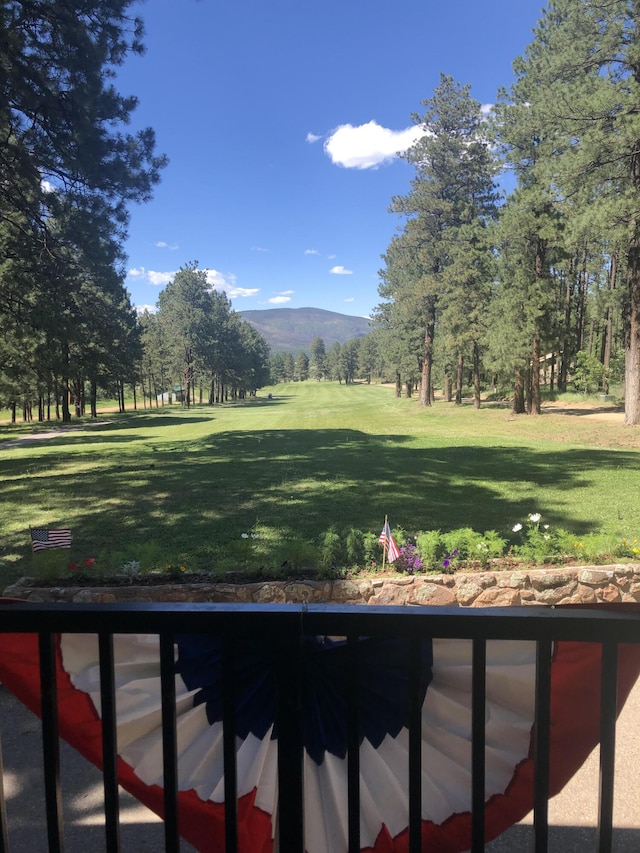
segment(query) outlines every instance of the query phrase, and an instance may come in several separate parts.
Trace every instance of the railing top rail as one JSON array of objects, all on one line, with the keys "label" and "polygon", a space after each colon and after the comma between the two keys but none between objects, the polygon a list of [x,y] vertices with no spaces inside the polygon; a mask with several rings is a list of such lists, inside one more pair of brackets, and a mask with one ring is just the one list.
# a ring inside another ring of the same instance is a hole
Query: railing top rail
[{"label": "railing top rail", "polygon": [[378,636],[382,635],[423,636],[466,639],[540,639],[586,641],[640,642],[640,609],[613,605],[596,608],[569,606],[565,608],[518,607],[470,608],[302,604],[127,603],[109,604],[59,604],[61,603],[0,602],[0,632],[72,632],[159,633],[167,631],[190,633],[213,633],[239,636],[249,632],[280,632],[303,634]]}]

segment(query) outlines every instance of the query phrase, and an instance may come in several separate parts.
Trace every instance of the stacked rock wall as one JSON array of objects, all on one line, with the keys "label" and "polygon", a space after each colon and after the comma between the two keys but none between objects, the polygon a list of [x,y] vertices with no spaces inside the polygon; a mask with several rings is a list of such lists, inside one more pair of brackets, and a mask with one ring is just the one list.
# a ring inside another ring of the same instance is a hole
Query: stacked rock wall
[{"label": "stacked rock wall", "polygon": [[37,587],[32,579],[23,579],[4,591],[5,596],[36,602],[79,602],[88,603],[131,602],[322,603],[388,605],[418,605],[475,607],[530,605],[585,604],[640,601],[640,564],[621,564],[605,567],[593,566],[531,570],[508,570],[450,575],[401,575],[330,581],[267,581],[247,584],[229,583],[166,584],[154,586],[135,585],[104,587]]}]

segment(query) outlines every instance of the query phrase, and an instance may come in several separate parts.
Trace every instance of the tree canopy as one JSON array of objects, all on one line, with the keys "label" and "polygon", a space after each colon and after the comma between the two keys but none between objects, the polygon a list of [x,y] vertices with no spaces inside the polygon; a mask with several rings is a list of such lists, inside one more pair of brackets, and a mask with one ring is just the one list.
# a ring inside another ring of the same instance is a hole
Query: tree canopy
[{"label": "tree canopy", "polygon": [[[601,390],[607,391],[624,353],[624,391],[626,424],[640,424],[640,59],[640,2],[625,0],[550,0],[524,54],[514,61],[515,82],[501,92],[488,120],[468,88],[443,75],[422,116],[414,117],[425,133],[406,156],[416,171],[408,193],[393,200],[391,210],[404,218],[404,225],[386,250],[379,291],[384,301],[375,312],[379,331],[390,344],[386,347],[388,371],[412,381],[420,364],[420,402],[429,405],[434,365],[446,390],[456,363],[457,401],[464,374],[478,405],[480,384],[512,394],[514,411],[540,412],[541,375],[552,389],[566,390],[568,381],[589,354],[602,362]],[[501,199],[496,191],[498,170],[511,175]]]},{"label": "tree canopy", "polygon": [[135,97],[118,93],[112,82],[115,68],[131,53],[142,53],[142,20],[128,13],[133,0],[57,0],[6,0],[0,10],[0,66],[2,70],[0,177],[3,189],[0,205],[0,322],[4,333],[2,346],[6,364],[24,366],[18,376],[14,368],[2,372],[3,403],[15,406],[20,400],[26,412],[37,401],[41,415],[45,399],[61,406],[64,420],[69,418],[68,401],[72,393],[79,408],[84,406],[84,382],[89,381],[93,398],[97,385],[119,385],[131,379],[139,347],[135,320],[124,284],[123,245],[128,219],[128,203],[148,201],[167,158],[155,154],[154,130],[147,128],[134,133],[124,131],[138,102]]}]

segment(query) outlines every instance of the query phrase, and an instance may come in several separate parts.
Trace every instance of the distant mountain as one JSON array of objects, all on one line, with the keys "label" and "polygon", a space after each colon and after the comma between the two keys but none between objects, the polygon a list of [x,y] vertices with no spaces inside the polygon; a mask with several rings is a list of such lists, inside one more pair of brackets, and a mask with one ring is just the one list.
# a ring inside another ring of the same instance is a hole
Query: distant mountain
[{"label": "distant mountain", "polygon": [[308,352],[311,342],[317,337],[322,337],[327,350],[336,342],[342,344],[348,340],[366,335],[370,330],[370,321],[362,317],[352,316],[315,308],[278,308],[274,309],[240,311],[242,318],[254,326],[270,345],[273,352],[286,352],[297,353],[303,350]]}]

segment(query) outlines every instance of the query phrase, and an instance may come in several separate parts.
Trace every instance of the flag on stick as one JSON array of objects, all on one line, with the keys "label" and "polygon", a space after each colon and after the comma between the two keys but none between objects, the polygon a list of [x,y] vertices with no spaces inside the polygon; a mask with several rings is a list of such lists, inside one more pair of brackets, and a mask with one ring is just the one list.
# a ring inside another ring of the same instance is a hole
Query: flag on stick
[{"label": "flag on stick", "polygon": [[71,548],[71,529],[58,529],[32,528],[31,531],[32,551],[35,553],[41,550],[53,548]]},{"label": "flag on stick", "polygon": [[385,517],[385,522],[379,538],[379,541],[385,550],[387,561],[390,563],[395,561],[399,557],[400,553],[396,543],[391,532],[387,517]]}]

